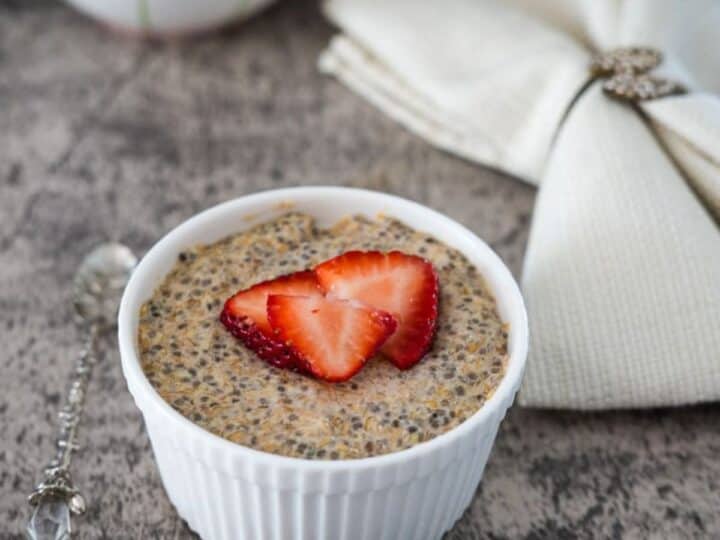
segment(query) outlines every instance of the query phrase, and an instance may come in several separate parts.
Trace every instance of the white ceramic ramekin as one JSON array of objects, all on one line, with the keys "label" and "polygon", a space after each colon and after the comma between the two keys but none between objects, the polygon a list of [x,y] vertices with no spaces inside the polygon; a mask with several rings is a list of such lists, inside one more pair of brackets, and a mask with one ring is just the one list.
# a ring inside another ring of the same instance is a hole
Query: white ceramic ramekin
[{"label": "white ceramic ramekin", "polygon": [[[180,515],[205,539],[389,540],[437,539],[456,522],[470,502],[480,480],[501,420],[512,402],[522,378],[528,343],[526,314],[519,289],[508,269],[488,246],[467,229],[447,217],[418,204],[379,192],[333,187],[306,187],[269,191],[242,197],[209,209],[181,224],[158,242],[141,261],[125,291],[119,312],[119,344],[127,385],[143,415],[164,486]],[[363,214],[371,217],[383,212],[462,251],[482,271],[495,295],[501,317],[509,324],[509,362],[506,375],[493,396],[469,419],[447,433],[403,451],[359,460],[313,461],[264,453],[230,442],[208,432],[179,414],[158,395],[140,369],[136,340],[139,308],[174,264],[180,251],[195,244],[211,242],[287,212],[289,208],[314,215],[321,225],[328,225],[349,214]]]}]

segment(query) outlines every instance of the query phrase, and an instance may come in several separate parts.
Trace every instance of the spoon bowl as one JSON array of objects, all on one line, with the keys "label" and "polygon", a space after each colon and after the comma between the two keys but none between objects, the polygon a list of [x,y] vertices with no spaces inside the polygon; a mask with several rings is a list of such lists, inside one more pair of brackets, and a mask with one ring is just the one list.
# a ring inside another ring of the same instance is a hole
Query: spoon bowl
[{"label": "spoon bowl", "polygon": [[115,325],[117,312],[123,291],[133,269],[137,263],[137,258],[128,247],[118,243],[106,243],[100,245],[91,251],[83,260],[75,275],[73,286],[73,301],[77,313],[84,322],[99,324],[102,328],[110,328]]}]

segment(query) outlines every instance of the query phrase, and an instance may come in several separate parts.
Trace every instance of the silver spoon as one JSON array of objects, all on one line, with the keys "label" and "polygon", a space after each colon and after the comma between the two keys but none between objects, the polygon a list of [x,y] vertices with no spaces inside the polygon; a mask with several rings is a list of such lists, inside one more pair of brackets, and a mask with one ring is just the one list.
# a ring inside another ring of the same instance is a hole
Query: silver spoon
[{"label": "silver spoon", "polygon": [[66,401],[59,414],[60,428],[56,442],[56,455],[43,472],[43,479],[29,496],[27,501],[35,508],[25,530],[31,540],[64,540],[70,538],[71,532],[70,514],[83,514],[86,506],[84,499],[73,483],[69,469],[73,452],[79,449],[77,438],[77,427],[82,416],[87,388],[96,360],[95,351],[96,339],[100,334],[114,326],[121,296],[137,260],[131,250],[122,244],[108,243],[97,247],[86,256],[75,275],[73,285],[73,300],[79,321],[87,330],[87,339],[73,371]]}]

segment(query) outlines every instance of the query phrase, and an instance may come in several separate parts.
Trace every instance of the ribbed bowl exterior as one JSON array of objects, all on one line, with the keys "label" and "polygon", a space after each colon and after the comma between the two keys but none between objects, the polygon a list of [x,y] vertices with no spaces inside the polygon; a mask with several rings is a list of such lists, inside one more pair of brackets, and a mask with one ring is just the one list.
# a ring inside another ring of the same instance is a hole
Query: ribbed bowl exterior
[{"label": "ribbed bowl exterior", "polygon": [[136,396],[136,402],[142,411],[165,489],[178,512],[201,537],[208,540],[359,540],[438,539],[458,520],[471,501],[483,473],[500,423],[512,401],[512,396],[481,423],[446,445],[436,447],[430,452],[386,465],[374,466],[372,460],[363,460],[368,465],[332,468],[309,470],[216,451],[177,424],[169,422]]},{"label": "ribbed bowl exterior", "polygon": [[[528,340],[527,317],[520,292],[509,270],[488,246],[467,229],[443,215],[415,203],[386,194],[356,189],[328,187],[305,187],[270,191],[242,197],[202,212],[171,231],[148,252],[138,266],[123,295],[118,320],[119,343],[123,370],[129,389],[143,415],[164,486],[179,514],[206,540],[394,540],[437,539],[456,522],[470,502],[480,480],[501,421],[514,398],[523,376]],[[473,416],[443,435],[399,452],[356,460],[314,461],[274,455],[238,445],[207,432],[178,413],[158,395],[141,370],[137,347],[138,314],[141,306],[187,246],[211,242],[256,223],[285,213],[289,207],[312,214],[320,225],[328,225],[349,214],[395,216],[416,229],[431,232],[436,238],[462,251],[482,273],[496,298],[500,316],[509,324],[508,343],[509,359],[505,375],[495,392]]]}]

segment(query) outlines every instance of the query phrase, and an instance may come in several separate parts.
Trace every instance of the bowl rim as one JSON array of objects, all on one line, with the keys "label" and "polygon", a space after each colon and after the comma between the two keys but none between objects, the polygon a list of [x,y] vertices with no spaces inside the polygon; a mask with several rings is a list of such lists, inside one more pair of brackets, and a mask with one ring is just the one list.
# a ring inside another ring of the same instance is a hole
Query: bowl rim
[{"label": "bowl rim", "polygon": [[[223,453],[273,465],[307,471],[364,469],[369,467],[390,466],[432,453],[451,444],[494,415],[497,409],[510,402],[521,381],[527,355],[529,337],[527,314],[518,284],[505,264],[487,244],[471,231],[456,221],[437,211],[416,202],[386,193],[358,188],[334,186],[303,186],[268,190],[241,196],[215,205],[192,216],[169,231],[148,250],[135,269],[122,296],[118,317],[118,339],[122,368],[128,387],[138,407],[145,417],[145,404],[150,402],[167,420],[204,439],[203,443]],[[496,276],[503,281],[504,294],[494,286],[488,285],[499,304],[501,295],[519,319],[511,323],[508,336],[514,343],[503,378],[493,394],[474,414],[455,427],[431,439],[404,449],[376,456],[347,459],[309,459],[276,454],[252,448],[230,441],[203,428],[181,414],[160,396],[144,374],[136,348],[136,326],[139,313],[133,309],[133,302],[142,303],[145,299],[136,299],[149,271],[161,260],[156,258],[167,246],[193,229],[202,228],[216,216],[239,206],[247,212],[252,205],[276,202],[282,204],[289,199],[311,199],[320,195],[344,197],[351,196],[379,197],[395,209],[410,208],[427,214],[429,219],[442,223],[473,242],[482,253],[482,259],[496,271]]]}]

